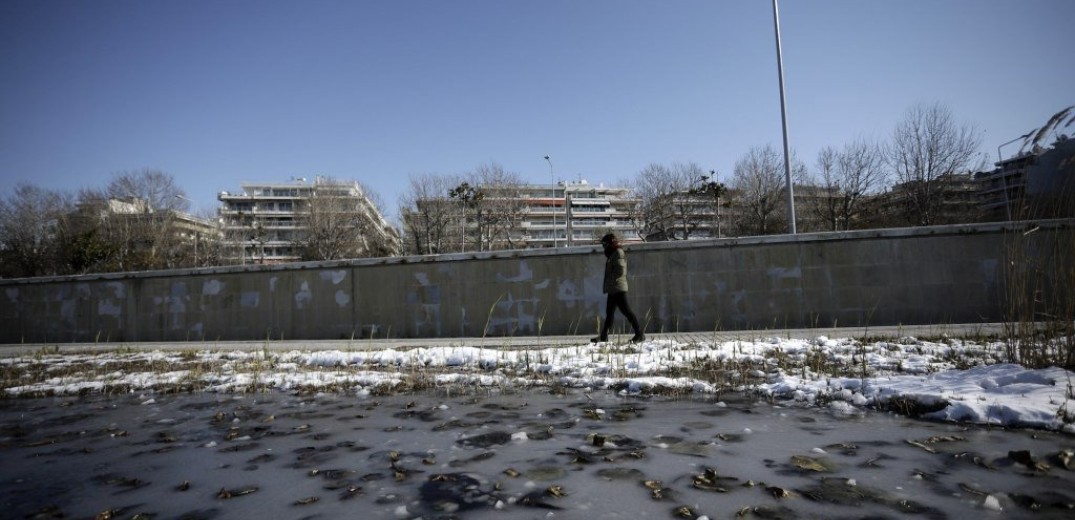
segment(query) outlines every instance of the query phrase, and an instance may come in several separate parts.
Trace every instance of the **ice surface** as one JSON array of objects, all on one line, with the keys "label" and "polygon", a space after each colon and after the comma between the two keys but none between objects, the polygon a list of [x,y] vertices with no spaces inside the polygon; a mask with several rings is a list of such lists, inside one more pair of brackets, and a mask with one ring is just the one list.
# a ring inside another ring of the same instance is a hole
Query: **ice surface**
[{"label": "ice surface", "polygon": [[[491,518],[575,518],[886,517],[962,518],[978,515],[1069,519],[1073,502],[1071,463],[1064,461],[1075,445],[1073,373],[1059,368],[1034,370],[1002,362],[1004,345],[952,340],[936,343],[910,338],[865,344],[848,338],[785,339],[769,337],[710,343],[652,340],[640,345],[572,345],[532,348],[498,348],[485,345],[373,350],[212,351],[114,351],[58,354],[46,352],[0,359],[8,399],[0,400],[0,507],[6,517],[130,518],[140,513],[163,518]],[[932,421],[914,420],[881,410],[913,413]]]},{"label": "ice surface", "polygon": [[[377,396],[356,392],[306,393],[277,390],[253,394],[161,394],[13,399],[0,400],[0,506],[11,519],[34,514],[86,518],[107,512],[124,519],[140,513],[161,518],[446,518],[450,515],[473,519],[572,518],[708,518],[759,517],[840,518],[883,517],[965,518],[976,513],[1069,519],[1075,499],[1075,474],[1053,461],[1054,454],[1075,447],[1074,437],[1060,433],[911,420],[897,415],[858,408],[849,402],[825,408],[786,407],[738,395],[689,394],[678,398],[624,394],[616,391],[540,390],[473,389],[468,394],[451,396],[435,391]],[[1000,367],[990,380],[1017,384],[1012,369]]]}]

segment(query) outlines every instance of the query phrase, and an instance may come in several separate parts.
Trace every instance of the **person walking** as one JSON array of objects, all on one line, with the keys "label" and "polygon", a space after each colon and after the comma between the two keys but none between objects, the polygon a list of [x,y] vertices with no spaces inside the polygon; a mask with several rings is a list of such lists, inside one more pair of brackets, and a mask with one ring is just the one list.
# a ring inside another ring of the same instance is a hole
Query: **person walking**
[{"label": "person walking", "polygon": [[606,306],[606,316],[599,336],[590,340],[595,343],[608,341],[608,334],[612,327],[616,310],[619,310],[633,327],[634,335],[630,342],[637,343],[645,341],[645,336],[636,316],[631,309],[626,298],[628,292],[626,255],[615,234],[611,233],[602,236],[601,243],[606,260],[604,272],[603,291],[607,295]]}]

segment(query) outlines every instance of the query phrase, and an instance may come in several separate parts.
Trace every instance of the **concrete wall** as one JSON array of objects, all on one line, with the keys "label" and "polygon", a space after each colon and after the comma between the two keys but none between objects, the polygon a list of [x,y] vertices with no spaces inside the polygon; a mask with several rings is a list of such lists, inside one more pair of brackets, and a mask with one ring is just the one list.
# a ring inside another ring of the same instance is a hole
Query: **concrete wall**
[{"label": "concrete wall", "polygon": [[[551,250],[442,255],[264,267],[241,267],[0,281],[0,343],[55,342],[380,338],[594,334],[605,304],[601,288],[604,259],[595,245]],[[1008,260],[1030,255],[1047,265],[1060,256],[1056,243],[1075,243],[1075,220],[1045,222],[955,226],[629,245],[630,302],[649,332],[979,322],[1004,320]]]}]

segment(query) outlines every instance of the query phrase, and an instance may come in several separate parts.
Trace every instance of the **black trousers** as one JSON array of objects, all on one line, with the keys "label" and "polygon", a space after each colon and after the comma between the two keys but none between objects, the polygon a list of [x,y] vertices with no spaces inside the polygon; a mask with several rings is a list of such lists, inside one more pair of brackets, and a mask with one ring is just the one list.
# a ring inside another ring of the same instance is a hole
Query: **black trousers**
[{"label": "black trousers", "polygon": [[609,293],[606,302],[606,317],[602,329],[600,337],[607,338],[609,332],[613,326],[615,313],[617,309],[622,313],[634,329],[635,335],[640,335],[642,331],[637,318],[631,309],[626,299],[627,293],[625,292]]}]

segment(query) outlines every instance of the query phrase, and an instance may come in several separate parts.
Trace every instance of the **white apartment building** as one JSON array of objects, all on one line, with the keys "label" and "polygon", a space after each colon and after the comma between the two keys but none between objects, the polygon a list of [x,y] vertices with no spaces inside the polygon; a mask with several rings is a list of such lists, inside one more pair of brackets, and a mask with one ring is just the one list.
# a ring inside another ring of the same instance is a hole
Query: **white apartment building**
[{"label": "white apartment building", "polygon": [[627,242],[640,240],[635,215],[638,199],[631,198],[626,188],[590,184],[584,180],[539,185],[474,186],[474,193],[478,197],[467,206],[448,197],[418,200],[418,207],[404,212],[403,217],[411,250],[422,254],[522,248],[528,249],[593,244],[605,233],[614,232]]},{"label": "white apartment building", "polygon": [[[493,186],[479,188],[487,198],[504,200],[508,192],[519,215],[517,222],[508,232],[516,246],[529,249],[594,244],[606,233],[614,232],[625,242],[640,241],[635,209],[638,200],[630,197],[628,188],[589,184],[585,179],[572,182],[560,182],[555,185],[525,185],[502,188]],[[476,225],[469,219],[466,227],[473,229]]]},{"label": "white apartment building", "polygon": [[242,193],[221,192],[217,199],[222,203],[219,212],[224,238],[233,245],[227,259],[240,263],[262,263],[267,264],[298,261],[302,260],[302,246],[308,230],[304,215],[312,198],[319,197],[345,201],[348,215],[359,215],[368,220],[369,226],[364,226],[379,242],[393,244],[392,248],[398,252],[399,232],[386,221],[376,206],[370,201],[357,182],[345,182],[317,177],[310,183],[304,178],[295,178],[292,182],[274,183],[241,183]]},{"label": "white apartment building", "polygon": [[636,207],[639,200],[631,197],[628,188],[606,186],[603,184],[593,185],[584,180],[572,182],[560,182],[553,194],[553,208],[562,211],[554,211],[554,233],[541,235],[543,239],[539,246],[549,246],[550,237],[558,245],[575,245],[594,244],[604,233],[614,232],[625,242],[639,241]]}]

